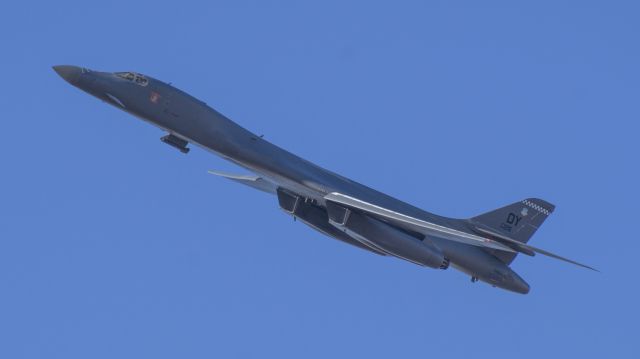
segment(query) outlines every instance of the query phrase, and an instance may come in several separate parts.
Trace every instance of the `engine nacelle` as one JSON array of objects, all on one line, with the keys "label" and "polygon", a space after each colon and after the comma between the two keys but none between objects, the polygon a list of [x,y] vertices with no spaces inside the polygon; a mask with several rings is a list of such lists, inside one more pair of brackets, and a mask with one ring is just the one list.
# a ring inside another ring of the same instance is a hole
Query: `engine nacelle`
[{"label": "engine nacelle", "polygon": [[299,196],[282,189],[278,189],[277,194],[280,206],[284,211],[298,219],[305,224],[318,231],[324,234],[349,244],[372,252],[384,256],[387,254],[356,240],[342,231],[329,224],[327,211],[323,208],[314,204]]},{"label": "engine nacelle", "polygon": [[350,236],[359,241],[396,257],[427,267],[446,269],[449,265],[449,261],[440,249],[430,239],[421,240],[403,231],[370,216],[356,212],[331,202],[327,202],[327,207],[330,223]]}]

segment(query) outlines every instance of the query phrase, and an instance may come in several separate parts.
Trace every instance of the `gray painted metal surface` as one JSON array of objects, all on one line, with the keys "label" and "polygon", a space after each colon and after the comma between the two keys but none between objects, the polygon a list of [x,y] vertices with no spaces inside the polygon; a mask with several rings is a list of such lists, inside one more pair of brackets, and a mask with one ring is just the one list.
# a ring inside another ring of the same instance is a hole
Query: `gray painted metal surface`
[{"label": "gray painted metal surface", "polygon": [[481,280],[494,286],[523,294],[529,292],[529,285],[508,266],[519,252],[527,255],[542,254],[588,268],[592,268],[529,245],[527,241],[554,209],[553,205],[543,200],[531,198],[467,220],[443,217],[430,213],[320,167],[273,144],[240,126],[197,99],[159,80],[133,72],[101,72],[75,66],[62,65],[52,67],[61,77],[74,86],[110,104],[163,129],[168,133],[161,140],[185,154],[189,152],[188,144],[197,145],[249,170],[253,175],[239,175],[210,171],[211,173],[277,196],[280,205],[284,212],[328,236],[380,255],[396,257],[422,266],[445,269],[450,265],[470,275],[473,281]]}]

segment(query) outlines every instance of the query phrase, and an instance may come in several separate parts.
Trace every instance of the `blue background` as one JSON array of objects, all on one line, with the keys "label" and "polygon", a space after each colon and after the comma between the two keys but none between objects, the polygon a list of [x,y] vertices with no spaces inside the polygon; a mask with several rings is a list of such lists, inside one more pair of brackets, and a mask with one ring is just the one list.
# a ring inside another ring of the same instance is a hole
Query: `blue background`
[{"label": "blue background", "polygon": [[[530,6],[508,2],[283,2],[233,1],[207,4],[184,1],[22,2],[3,3],[0,19],[2,46],[0,101],[2,109],[0,235],[0,358],[170,358],[483,357],[637,357],[638,331],[638,137],[640,65],[638,9],[634,2],[538,2]],[[232,165],[198,148],[186,156],[160,142],[162,132],[65,84],[49,67],[58,64],[73,64],[106,71],[138,71],[173,83],[265,138],[320,165],[433,212],[454,217],[469,217],[533,195],[557,204],[557,209],[531,243],[602,269],[599,274],[541,256],[517,258],[513,266],[533,287],[526,297],[471,282],[460,272],[428,270],[399,260],[379,257],[324,237],[280,212],[275,198],[205,173],[209,169],[239,171]]]}]

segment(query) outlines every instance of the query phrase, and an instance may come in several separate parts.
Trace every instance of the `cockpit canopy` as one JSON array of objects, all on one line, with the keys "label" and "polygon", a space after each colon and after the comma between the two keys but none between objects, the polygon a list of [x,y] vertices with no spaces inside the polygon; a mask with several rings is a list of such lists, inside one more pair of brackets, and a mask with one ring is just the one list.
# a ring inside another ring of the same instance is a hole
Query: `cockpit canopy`
[{"label": "cockpit canopy", "polygon": [[138,85],[143,86],[147,86],[148,84],[148,79],[143,75],[138,73],[130,72],[116,72],[115,75],[123,79],[133,82]]}]

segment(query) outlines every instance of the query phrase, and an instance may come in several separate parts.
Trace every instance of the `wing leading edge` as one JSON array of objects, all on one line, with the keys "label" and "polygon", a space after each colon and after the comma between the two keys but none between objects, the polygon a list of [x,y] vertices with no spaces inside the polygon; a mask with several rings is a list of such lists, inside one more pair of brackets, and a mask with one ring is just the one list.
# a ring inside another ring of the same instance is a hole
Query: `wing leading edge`
[{"label": "wing leading edge", "polygon": [[333,192],[324,197],[326,200],[364,211],[374,215],[396,223],[400,225],[408,225],[413,229],[419,229],[435,236],[446,239],[476,246],[500,250],[510,252],[515,252],[515,250],[503,244],[491,239],[464,232],[422,220],[378,206],[337,192]]},{"label": "wing leading edge", "polygon": [[218,176],[226,178],[259,190],[268,193],[275,194],[278,186],[270,181],[261,177],[253,175],[239,175],[226,173],[224,172],[209,170],[208,173]]},{"label": "wing leading edge", "polygon": [[333,192],[325,196],[326,200],[363,211],[396,223],[401,225],[404,224],[414,228],[418,227],[427,233],[445,239],[464,243],[476,246],[501,250],[508,252],[518,252],[530,255],[537,253],[596,271],[596,269],[552,253],[545,250],[516,241],[507,237],[482,228],[474,228],[478,231],[491,237],[489,238],[461,231],[422,220],[375,205],[337,192]]}]

